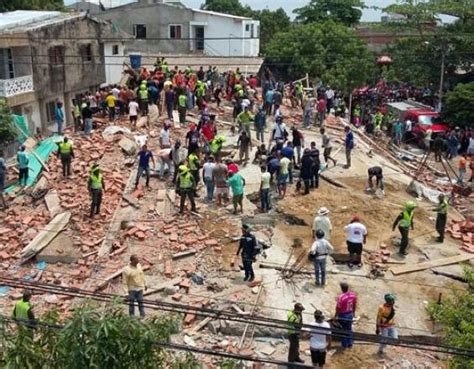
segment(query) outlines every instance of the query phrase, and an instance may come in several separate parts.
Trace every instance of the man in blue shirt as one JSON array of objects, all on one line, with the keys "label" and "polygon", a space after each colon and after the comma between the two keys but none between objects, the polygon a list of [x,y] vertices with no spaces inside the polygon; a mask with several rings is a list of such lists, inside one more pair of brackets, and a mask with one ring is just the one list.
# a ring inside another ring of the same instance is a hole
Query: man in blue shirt
[{"label": "man in blue shirt", "polygon": [[17,160],[19,172],[19,184],[21,187],[23,182],[25,187],[27,184],[28,176],[29,172],[28,174],[29,167],[28,169],[29,160],[28,155],[25,151],[25,147],[26,146],[22,145],[17,153]]},{"label": "man in blue shirt", "polygon": [[62,133],[64,122],[64,113],[62,107],[63,106],[62,102],[58,101],[56,105],[55,112],[54,111],[55,117],[55,119],[57,126],[58,135],[62,135]]},{"label": "man in blue shirt", "polygon": [[255,116],[254,122],[256,131],[256,138],[261,141],[260,142],[264,143],[264,132],[266,125],[266,117],[265,110],[263,106],[259,106],[258,111],[258,112]]},{"label": "man in blue shirt", "polygon": [[265,95],[265,110],[267,115],[271,115],[272,111],[273,103],[274,91],[270,89],[270,90],[267,91]]},{"label": "man in blue shirt", "polygon": [[345,140],[345,148],[346,160],[346,164],[343,168],[347,169],[351,167],[351,153],[354,147],[354,137],[352,132],[350,126],[346,126],[344,130],[346,135]]},{"label": "man in blue shirt", "polygon": [[139,182],[140,178],[143,174],[144,171],[146,174],[146,187],[149,187],[150,173],[149,163],[151,158],[153,165],[154,168],[156,166],[154,158],[152,152],[148,149],[146,143],[142,148],[140,152],[138,154],[139,159],[139,163],[136,180],[135,183],[135,189],[137,189]]}]

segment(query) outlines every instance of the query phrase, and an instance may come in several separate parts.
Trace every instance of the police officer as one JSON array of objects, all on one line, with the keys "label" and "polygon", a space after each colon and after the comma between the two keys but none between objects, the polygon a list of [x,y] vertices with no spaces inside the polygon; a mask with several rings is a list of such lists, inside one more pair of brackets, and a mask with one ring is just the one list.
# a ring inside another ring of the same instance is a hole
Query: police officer
[{"label": "police officer", "polygon": [[30,302],[33,293],[29,290],[24,290],[22,299],[18,301],[15,305],[13,312],[13,318],[21,322],[26,326],[32,328],[36,327],[36,321]]},{"label": "police officer", "polygon": [[71,162],[73,157],[74,159],[74,154],[72,144],[69,142],[67,137],[64,137],[63,142],[59,143],[58,146],[57,156],[61,159],[62,166],[63,172],[63,177],[65,178],[70,176],[71,174]]},{"label": "police officer", "polygon": [[185,124],[186,120],[186,116],[187,100],[186,92],[184,91],[185,90],[181,91],[178,97],[178,105],[179,119],[179,123],[181,124]]},{"label": "police officer", "polygon": [[103,191],[105,191],[105,185],[103,177],[101,173],[100,174],[100,169],[98,164],[94,164],[91,169],[90,175],[88,183],[88,189],[92,199],[90,213],[91,219],[95,214],[99,214]]},{"label": "police officer", "polygon": [[186,197],[188,197],[192,207],[191,212],[197,212],[195,203],[194,199],[195,181],[193,176],[186,165],[180,165],[178,169],[179,172],[177,178],[176,184],[176,188],[180,196],[180,214],[184,214],[184,209]]},{"label": "police officer", "polygon": [[293,310],[288,311],[287,315],[288,329],[289,349],[288,356],[288,362],[305,363],[300,357],[299,349],[300,333],[303,324],[303,320],[302,313],[305,309],[301,303],[296,303]]},{"label": "police officer", "polygon": [[415,202],[411,201],[407,201],[405,205],[405,209],[402,211],[396,219],[392,227],[392,231],[394,231],[397,225],[401,236],[400,250],[399,253],[404,256],[408,254],[406,250],[408,246],[409,238],[409,229],[414,229],[414,224],[413,219],[414,215],[414,211],[417,206]]},{"label": "police officer", "polygon": [[445,197],[445,195],[441,193],[438,197],[439,202],[437,206],[437,207],[433,210],[437,212],[436,225],[436,231],[438,232],[439,236],[436,240],[437,242],[442,243],[444,242],[444,237],[445,229],[447,221],[448,201]]},{"label": "police officer", "polygon": [[143,116],[148,114],[148,105],[149,95],[146,83],[145,81],[142,81],[138,91],[138,95],[140,110],[141,111]]},{"label": "police officer", "polygon": [[386,194],[384,192],[384,188],[383,169],[379,166],[375,166],[368,169],[368,186],[366,190],[368,192],[374,191],[373,190],[373,179],[375,176],[376,180],[376,187],[380,188],[382,192],[382,194]]},{"label": "police officer", "polygon": [[198,147],[195,151],[190,153],[188,157],[188,164],[189,170],[192,175],[194,178],[194,197],[198,197],[197,190],[197,184],[198,186],[200,180],[199,176],[200,162],[199,155],[199,151]]},{"label": "police officer", "polygon": [[237,253],[237,257],[241,253],[242,261],[243,265],[245,274],[244,281],[254,281],[255,277],[252,265],[256,255],[257,245],[257,241],[255,236],[250,233],[251,230],[249,225],[243,223],[242,228],[242,235],[240,239],[239,246]]}]

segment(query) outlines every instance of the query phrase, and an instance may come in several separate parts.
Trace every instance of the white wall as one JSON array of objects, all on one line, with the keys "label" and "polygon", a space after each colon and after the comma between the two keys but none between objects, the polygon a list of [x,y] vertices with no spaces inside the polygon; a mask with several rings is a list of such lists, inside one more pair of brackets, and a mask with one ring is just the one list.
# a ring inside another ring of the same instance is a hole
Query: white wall
[{"label": "white wall", "polygon": [[[193,22],[199,24],[205,25],[204,30],[205,42],[204,53],[213,56],[231,56],[235,57],[244,56],[258,56],[259,50],[259,40],[243,40],[242,37],[250,37],[250,31],[245,33],[245,23],[260,23],[257,21],[245,21],[241,19],[197,12],[193,12]],[[191,24],[191,38],[195,38],[194,27]],[[212,39],[214,38],[238,38],[236,39]],[[194,44],[191,49],[194,50]]]},{"label": "white wall", "polygon": [[[124,61],[129,62],[128,60],[125,60],[125,48],[123,43],[119,42],[108,42],[104,44],[104,59],[105,65],[106,83],[107,85],[119,83],[122,78],[123,64]],[[118,44],[118,55],[113,55],[113,46]]]}]

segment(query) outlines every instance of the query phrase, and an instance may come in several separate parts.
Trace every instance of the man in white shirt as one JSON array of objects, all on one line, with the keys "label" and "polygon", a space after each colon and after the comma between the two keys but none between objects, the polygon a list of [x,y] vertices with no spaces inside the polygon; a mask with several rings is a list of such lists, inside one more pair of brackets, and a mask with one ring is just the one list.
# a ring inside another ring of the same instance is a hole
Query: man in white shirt
[{"label": "man in white shirt", "polygon": [[261,169],[261,173],[260,194],[261,210],[265,213],[269,211],[271,207],[270,202],[270,187],[271,175],[267,170],[267,166],[262,164]]},{"label": "man in white shirt", "polygon": [[160,139],[159,137],[160,146],[162,149],[171,147],[170,138],[170,134],[169,130],[170,126],[166,123],[164,123],[164,125],[160,133]]},{"label": "man in white shirt", "polygon": [[137,118],[138,114],[139,106],[135,99],[132,99],[130,102],[128,107],[129,111],[129,118],[132,125],[133,128],[135,126],[137,122]]},{"label": "man in white shirt", "polygon": [[312,363],[314,367],[322,369],[324,367],[326,360],[326,355],[327,351],[331,349],[331,327],[329,323],[325,321],[323,313],[319,310],[315,310],[314,314],[315,322],[308,324],[312,327],[307,329],[310,331],[310,348]]},{"label": "man in white shirt", "polygon": [[281,116],[277,116],[276,119],[272,132],[272,140],[276,141],[279,140],[286,141],[288,134],[286,129],[286,125],[284,124]]},{"label": "man in white shirt", "polygon": [[171,148],[167,148],[159,151],[157,155],[160,163],[159,177],[161,181],[162,180],[164,179],[165,167],[166,166],[169,172],[170,176],[174,176],[174,167],[175,167],[172,156],[171,154],[172,150]]},{"label": "man in white shirt", "polygon": [[314,266],[315,270],[316,284],[321,287],[324,287],[326,283],[326,268],[327,256],[333,252],[334,250],[333,246],[326,240],[324,239],[325,233],[321,230],[316,230],[316,239],[311,248],[310,252],[313,258]]},{"label": "man in white shirt", "polygon": [[112,93],[115,98],[116,99],[118,100],[119,99],[120,89],[115,85],[112,90]]},{"label": "man in white shirt", "polygon": [[284,198],[286,194],[287,184],[289,176],[289,171],[290,161],[287,157],[283,157],[280,153],[279,157],[280,161],[280,165],[279,170],[277,181],[279,195],[282,199]]},{"label": "man in white shirt", "polygon": [[365,244],[367,239],[367,231],[366,227],[362,224],[359,216],[354,215],[351,221],[351,223],[344,227],[347,235],[346,242],[348,247],[349,257],[349,267],[352,268],[354,264],[361,268],[362,264],[362,259],[361,259],[363,244]]},{"label": "man in white shirt", "polygon": [[213,171],[215,167],[214,158],[211,156],[209,156],[207,161],[203,166],[203,177],[207,192],[207,201],[212,202],[214,194],[214,190],[215,186],[213,178]]},{"label": "man in white shirt", "polygon": [[324,239],[328,240],[329,242],[331,235],[332,229],[332,225],[328,215],[331,212],[325,207],[321,207],[318,211],[317,216],[314,218],[312,230],[313,239],[315,239],[317,230],[321,230],[325,233]]}]

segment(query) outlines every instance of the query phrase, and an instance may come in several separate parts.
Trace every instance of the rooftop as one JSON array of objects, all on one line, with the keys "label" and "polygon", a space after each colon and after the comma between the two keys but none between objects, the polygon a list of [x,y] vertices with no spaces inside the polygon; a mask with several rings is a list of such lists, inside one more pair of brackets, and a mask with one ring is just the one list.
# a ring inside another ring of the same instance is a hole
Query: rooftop
[{"label": "rooftop", "polygon": [[252,18],[239,16],[223,13],[218,12],[210,11],[199,9],[194,9],[193,7],[192,11],[198,13],[207,14],[213,16],[225,17],[230,18],[244,20],[252,20]]},{"label": "rooftop", "polygon": [[78,17],[83,15],[76,13],[67,13],[56,11],[34,11],[16,10],[18,11],[0,13],[0,32],[12,32],[16,33],[23,32],[51,24]]}]

